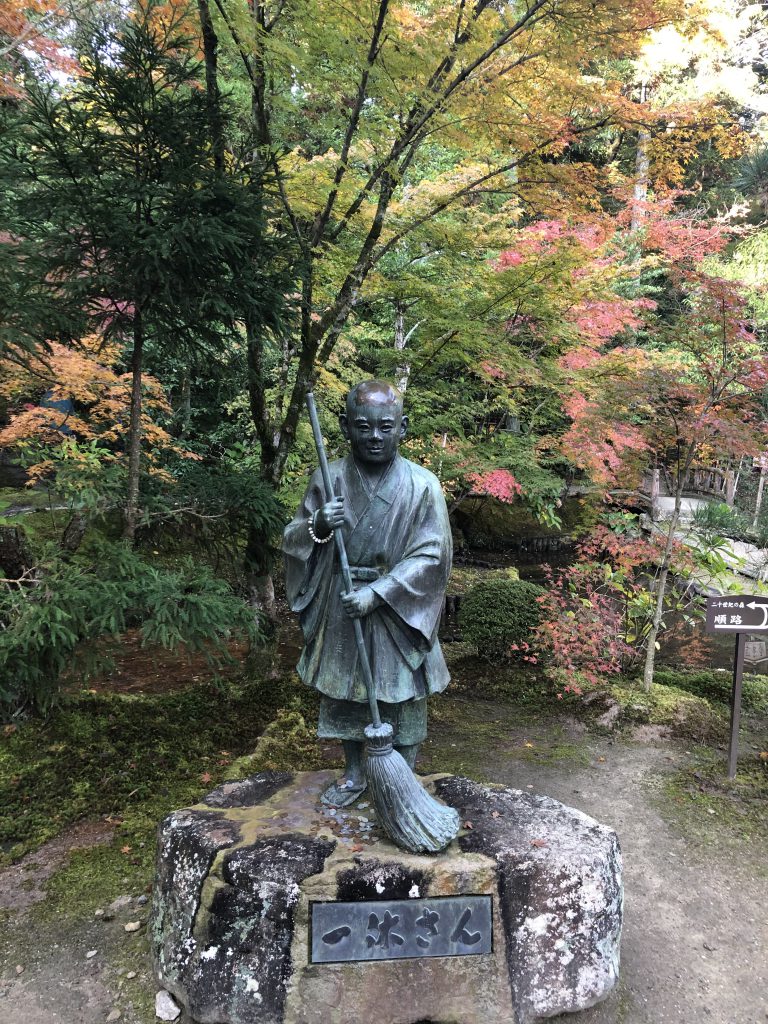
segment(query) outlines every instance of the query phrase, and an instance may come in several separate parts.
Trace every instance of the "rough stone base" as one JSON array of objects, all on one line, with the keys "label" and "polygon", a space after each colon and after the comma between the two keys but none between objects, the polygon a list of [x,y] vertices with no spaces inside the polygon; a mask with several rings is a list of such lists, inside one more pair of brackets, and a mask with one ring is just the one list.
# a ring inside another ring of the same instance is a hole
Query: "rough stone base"
[{"label": "rough stone base", "polygon": [[[580,812],[547,798],[499,787],[485,787],[459,777],[438,777],[429,784],[436,794],[459,810],[466,828],[446,852],[435,856],[413,856],[398,849],[379,833],[365,794],[355,807],[332,813],[318,801],[332,774],[264,772],[243,781],[225,783],[194,807],[172,813],[161,825],[150,931],[157,979],[202,1024],[340,1024],[371,1019],[381,1024],[517,1024],[587,1007],[604,998],[617,980],[622,909],[620,853],[615,833]],[[490,893],[493,903],[493,952],[486,955],[319,964],[310,962],[309,931],[311,901],[391,900]]]}]

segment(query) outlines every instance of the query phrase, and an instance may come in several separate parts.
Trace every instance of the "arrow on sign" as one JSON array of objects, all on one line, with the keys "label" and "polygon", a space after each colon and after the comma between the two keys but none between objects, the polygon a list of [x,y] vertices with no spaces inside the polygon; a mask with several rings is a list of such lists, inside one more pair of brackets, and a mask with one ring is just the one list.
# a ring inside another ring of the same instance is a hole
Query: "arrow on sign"
[{"label": "arrow on sign", "polygon": [[759,629],[768,626],[768,604],[752,601],[745,606],[752,610],[761,609],[763,613],[763,621]]}]

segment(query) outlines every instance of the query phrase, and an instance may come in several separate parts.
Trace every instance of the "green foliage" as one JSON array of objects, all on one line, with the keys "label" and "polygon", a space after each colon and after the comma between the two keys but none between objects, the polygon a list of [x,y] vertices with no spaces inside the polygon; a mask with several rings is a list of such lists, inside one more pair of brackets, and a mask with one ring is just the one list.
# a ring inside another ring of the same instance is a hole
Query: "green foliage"
[{"label": "green foliage", "polygon": [[171,487],[161,481],[151,491],[152,479],[147,480],[142,497],[143,514],[140,530],[141,539],[187,547],[191,544],[204,546],[215,559],[223,554],[236,566],[243,537],[248,530],[255,530],[267,538],[279,535],[287,519],[286,510],[271,487],[259,477],[257,459],[252,450],[241,443],[230,448],[217,458],[209,456],[203,460],[177,459],[169,467],[175,482]]},{"label": "green foliage", "polygon": [[745,525],[743,518],[734,510],[726,504],[721,502],[709,502],[694,509],[692,521],[695,529],[703,534],[710,535],[740,536],[744,533]]},{"label": "green foliage", "polygon": [[462,602],[459,615],[459,622],[463,638],[474,646],[480,656],[490,659],[503,658],[509,655],[512,645],[527,645],[533,631],[540,622],[541,611],[538,599],[545,592],[539,587],[526,581],[516,580],[492,579],[475,586]]},{"label": "green foliage", "polygon": [[13,200],[8,206],[13,245],[4,245],[0,272],[8,277],[0,311],[0,341],[19,351],[40,345],[43,339],[80,337],[89,332],[123,337],[141,332],[148,342],[171,352],[215,347],[243,320],[267,330],[277,325],[287,283],[282,243],[265,238],[265,199],[261,166],[253,161],[230,160],[227,174],[217,165],[211,145],[208,98],[199,85],[202,73],[192,41],[196,27],[178,9],[159,17],[157,0],[151,0],[138,11],[125,10],[111,26],[86,19],[79,75],[64,95],[50,83],[31,85],[24,104],[8,113],[0,147],[0,180]]},{"label": "green foliage", "polygon": [[227,658],[227,642],[235,635],[245,635],[255,642],[260,636],[251,611],[231,590],[224,581],[213,576],[208,568],[189,557],[173,569],[157,568],[126,544],[94,543],[88,557],[70,561],[50,549],[39,561],[33,583],[6,587],[0,593],[0,710],[11,715],[27,708],[46,713],[57,698],[63,673],[90,673],[101,661],[93,642],[104,636],[118,636],[130,627],[140,627],[142,642],[173,650],[203,651],[213,665]]},{"label": "green foliage", "polygon": [[733,185],[745,195],[763,198],[768,194],[768,148],[762,148],[741,158],[738,165],[736,174],[733,180]]}]

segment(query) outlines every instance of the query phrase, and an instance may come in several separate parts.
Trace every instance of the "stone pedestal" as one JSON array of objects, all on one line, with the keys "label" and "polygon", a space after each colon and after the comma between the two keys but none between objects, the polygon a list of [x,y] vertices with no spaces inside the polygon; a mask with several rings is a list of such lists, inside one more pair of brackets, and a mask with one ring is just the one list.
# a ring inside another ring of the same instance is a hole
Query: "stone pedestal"
[{"label": "stone pedestal", "polygon": [[[379,1024],[518,1024],[588,1007],[606,996],[617,979],[622,908],[620,853],[614,831],[549,798],[500,787],[486,787],[458,777],[437,777],[428,784],[437,795],[460,811],[465,827],[456,843],[437,856],[413,856],[397,849],[376,828],[374,814],[364,795],[356,806],[332,813],[318,801],[332,774],[264,772],[245,780],[223,784],[197,806],[172,813],[161,825],[150,931],[157,979],[202,1024],[347,1024],[351,1021],[375,1021]],[[322,919],[316,903],[367,903],[355,917],[337,916],[342,928],[323,929],[324,956],[345,957],[344,948],[362,959],[318,963],[319,931],[312,946],[311,926]],[[487,922],[476,933],[462,902],[443,897],[485,896],[471,905],[486,907]],[[379,926],[387,909],[398,918],[401,934],[388,949]],[[431,936],[452,954],[430,956]],[[384,901],[415,901],[395,906]]]}]

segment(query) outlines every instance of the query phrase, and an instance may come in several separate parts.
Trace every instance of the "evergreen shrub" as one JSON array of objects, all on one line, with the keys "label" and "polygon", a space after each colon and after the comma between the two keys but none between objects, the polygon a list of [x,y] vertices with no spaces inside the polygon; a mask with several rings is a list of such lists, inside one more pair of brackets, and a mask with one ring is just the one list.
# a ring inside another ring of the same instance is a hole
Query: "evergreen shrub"
[{"label": "evergreen shrub", "polygon": [[130,628],[138,628],[143,642],[174,650],[182,646],[190,652],[203,651],[212,667],[228,659],[227,643],[236,635],[245,635],[253,642],[261,638],[252,610],[204,565],[188,557],[171,568],[154,565],[126,544],[103,542],[94,546],[87,557],[69,560],[55,550],[44,553],[28,583],[0,588],[0,718],[9,718],[27,709],[46,713],[57,700],[63,675],[86,677],[104,664],[95,641],[108,636],[117,637]]},{"label": "evergreen shrub", "polygon": [[529,643],[534,629],[540,624],[541,610],[538,600],[544,593],[543,589],[526,581],[496,578],[477,584],[464,598],[460,607],[459,622],[463,639],[473,645],[480,656],[492,659],[509,656],[511,645]]}]

